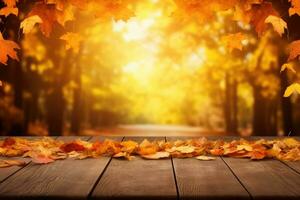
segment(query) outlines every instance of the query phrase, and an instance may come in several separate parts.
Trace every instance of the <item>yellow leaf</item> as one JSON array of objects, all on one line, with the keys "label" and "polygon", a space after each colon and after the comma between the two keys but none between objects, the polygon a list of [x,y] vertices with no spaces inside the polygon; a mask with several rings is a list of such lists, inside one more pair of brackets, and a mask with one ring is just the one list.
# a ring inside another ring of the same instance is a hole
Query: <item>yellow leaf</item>
[{"label": "yellow leaf", "polygon": [[283,35],[285,29],[287,29],[287,23],[281,18],[273,15],[269,15],[265,20],[265,23],[271,23],[275,31],[281,36],[282,36],[282,33]]},{"label": "yellow leaf", "polygon": [[300,85],[299,83],[295,83],[293,84],[292,84],[286,88],[284,95],[284,97],[288,97],[295,92],[299,94],[300,94]]},{"label": "yellow leaf", "polygon": [[196,149],[192,146],[178,146],[180,147],[176,147],[176,151],[179,151],[181,153],[193,153],[195,150]]},{"label": "yellow leaf", "polygon": [[154,159],[154,160],[162,158],[168,158],[170,155],[170,153],[166,152],[157,152],[153,154],[144,155],[140,155],[144,158],[149,159]]},{"label": "yellow leaf", "polygon": [[37,15],[32,15],[34,16],[31,16],[25,19],[21,22],[20,27],[21,28],[23,29],[23,33],[26,34],[30,32],[31,32],[32,28],[33,30],[34,25],[38,23],[42,23],[42,19]]},{"label": "yellow leaf", "polygon": [[294,68],[292,63],[286,63],[282,65],[280,72],[282,72],[286,69],[287,69],[293,72],[294,73],[296,73],[296,70]]},{"label": "yellow leaf", "polygon": [[247,145],[246,144],[242,145],[237,145],[237,149],[238,151],[243,150],[249,151],[253,151],[253,149],[251,145]]},{"label": "yellow leaf", "polygon": [[201,155],[203,156],[198,156],[195,158],[199,160],[206,161],[215,160],[216,158],[215,157],[205,156]]},{"label": "yellow leaf", "polygon": [[282,141],[290,148],[291,148],[299,146],[300,144],[296,139],[292,138],[286,138]]}]

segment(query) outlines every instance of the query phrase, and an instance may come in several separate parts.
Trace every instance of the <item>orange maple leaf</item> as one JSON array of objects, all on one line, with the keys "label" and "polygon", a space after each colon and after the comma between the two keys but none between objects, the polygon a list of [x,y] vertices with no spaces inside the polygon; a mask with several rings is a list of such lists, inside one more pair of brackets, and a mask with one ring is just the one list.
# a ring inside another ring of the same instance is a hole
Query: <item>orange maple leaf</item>
[{"label": "orange maple leaf", "polygon": [[18,8],[14,7],[7,7],[9,6],[5,7],[1,9],[0,10],[0,15],[4,15],[6,17],[10,15],[11,14],[18,16]]},{"label": "orange maple leaf", "polygon": [[57,14],[56,16],[57,11],[53,5],[49,5],[39,2],[35,4],[28,16],[32,16],[36,15],[40,17],[42,21],[42,22],[40,25],[40,29],[43,34],[47,37],[49,37],[53,29],[53,27],[57,19],[56,20]]},{"label": "orange maple leaf", "polygon": [[243,50],[241,49],[243,48],[242,41],[245,40],[245,35],[240,32],[234,34],[230,34],[222,37],[221,40],[226,46],[229,50],[231,53],[233,49]]},{"label": "orange maple leaf", "polygon": [[9,7],[15,7],[17,2],[19,1],[17,0],[3,0],[5,4]]},{"label": "orange maple leaf", "polygon": [[119,20],[123,20],[125,21],[134,16],[134,12],[130,9],[129,8],[129,3],[131,3],[127,0],[123,0],[121,1],[101,1],[99,2],[95,1],[93,7],[94,5],[95,16],[96,18],[105,19],[105,20],[110,19]]},{"label": "orange maple leaf", "polygon": [[298,0],[289,0],[290,3],[291,1],[291,7],[289,9],[289,16],[291,16],[295,14],[299,15],[300,17],[300,1]]},{"label": "orange maple leaf", "polygon": [[251,11],[252,12],[252,16],[250,22],[255,28],[255,29],[259,36],[260,36],[266,31],[267,25],[265,22],[268,16],[272,15],[275,16],[279,16],[278,12],[273,8],[272,3],[268,2],[264,2],[263,4],[251,6],[253,7]]},{"label": "orange maple leaf", "polygon": [[289,54],[288,61],[290,61],[296,58],[300,55],[300,40],[295,40],[297,41],[293,41],[289,46]]},{"label": "orange maple leaf", "polygon": [[13,41],[7,40],[5,40],[0,31],[0,63],[4,63],[2,64],[7,65],[8,56],[13,59],[18,60],[19,60],[17,54],[16,49],[20,49],[19,45]]},{"label": "orange maple leaf", "polygon": [[60,39],[66,41],[66,47],[67,51],[69,49],[73,49],[75,52],[76,54],[79,50],[80,44],[82,40],[82,36],[76,33],[69,32],[65,34],[60,37]]}]

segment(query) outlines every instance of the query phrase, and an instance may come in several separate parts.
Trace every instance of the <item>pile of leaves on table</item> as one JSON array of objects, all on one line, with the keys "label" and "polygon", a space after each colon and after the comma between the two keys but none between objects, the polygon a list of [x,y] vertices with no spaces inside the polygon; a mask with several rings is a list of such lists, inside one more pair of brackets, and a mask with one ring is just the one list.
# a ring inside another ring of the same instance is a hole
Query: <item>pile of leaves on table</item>
[{"label": "pile of leaves on table", "polygon": [[107,139],[103,141],[97,141],[89,142],[78,139],[70,142],[66,142],[46,137],[44,138],[30,140],[22,138],[7,138],[0,142],[0,156],[2,156],[0,160],[0,167],[6,167],[16,165],[25,165],[27,159],[5,159],[4,157],[29,157],[33,163],[44,164],[53,162],[56,160],[71,158],[76,159],[97,158],[103,156],[112,156],[116,158],[124,158],[130,160],[135,156],[139,156],[145,159],[159,159],[172,157],[179,158],[188,158],[193,157],[199,160],[213,160],[218,156],[225,156],[239,158],[249,158],[253,160],[259,160],[267,158],[272,158],[289,161],[300,161],[300,141],[293,138],[288,138],[272,140],[249,140],[242,139],[229,141],[219,140],[209,140],[205,138],[171,141],[166,142],[165,140],[151,142],[145,139],[140,143],[129,140],[121,142]]}]

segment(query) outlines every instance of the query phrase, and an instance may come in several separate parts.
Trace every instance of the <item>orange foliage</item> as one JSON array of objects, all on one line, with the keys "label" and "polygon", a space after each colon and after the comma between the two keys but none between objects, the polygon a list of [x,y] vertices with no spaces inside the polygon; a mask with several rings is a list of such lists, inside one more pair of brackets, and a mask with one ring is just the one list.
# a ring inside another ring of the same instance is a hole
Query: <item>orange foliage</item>
[{"label": "orange foliage", "polygon": [[[73,158],[77,159],[94,158],[107,155],[119,158],[133,159],[135,155],[139,155],[143,158],[148,159],[156,159],[172,157],[184,158],[193,157],[199,160],[212,160],[216,159],[207,155],[220,156],[226,156],[238,158],[249,158],[253,160],[260,160],[266,158],[275,158],[281,160],[295,161],[300,160],[300,141],[292,138],[287,138],[279,140],[257,140],[249,141],[244,139],[229,141],[218,140],[214,141],[201,138],[186,140],[179,140],[170,142],[160,141],[152,141],[144,140],[139,144],[132,140],[120,142],[109,140],[91,142],[87,142],[80,140],[69,142],[65,142],[49,138],[45,138],[36,140],[30,140],[19,138],[7,138],[3,141],[0,141],[0,156],[4,156],[8,157],[15,156],[31,157],[34,163],[43,164],[49,163],[59,159]],[[18,162],[0,161],[0,167],[5,167],[24,164],[22,161]]]}]

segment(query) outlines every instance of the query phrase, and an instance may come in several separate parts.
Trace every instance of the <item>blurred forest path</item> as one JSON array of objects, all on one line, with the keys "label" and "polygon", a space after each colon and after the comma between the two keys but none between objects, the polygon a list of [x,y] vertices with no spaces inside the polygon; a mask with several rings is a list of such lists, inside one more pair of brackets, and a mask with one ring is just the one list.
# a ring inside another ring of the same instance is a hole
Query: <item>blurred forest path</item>
[{"label": "blurred forest path", "polygon": [[95,136],[93,135],[115,136],[141,136],[141,135],[145,137],[148,136],[183,136],[181,135],[188,136],[193,136],[224,135],[228,135],[227,133],[221,130],[208,130],[201,127],[195,127],[176,125],[153,125],[145,124],[147,125],[140,124],[136,124],[134,125],[120,125],[115,127],[105,128],[97,130],[93,129],[87,129],[82,131],[81,135],[88,135]]}]

